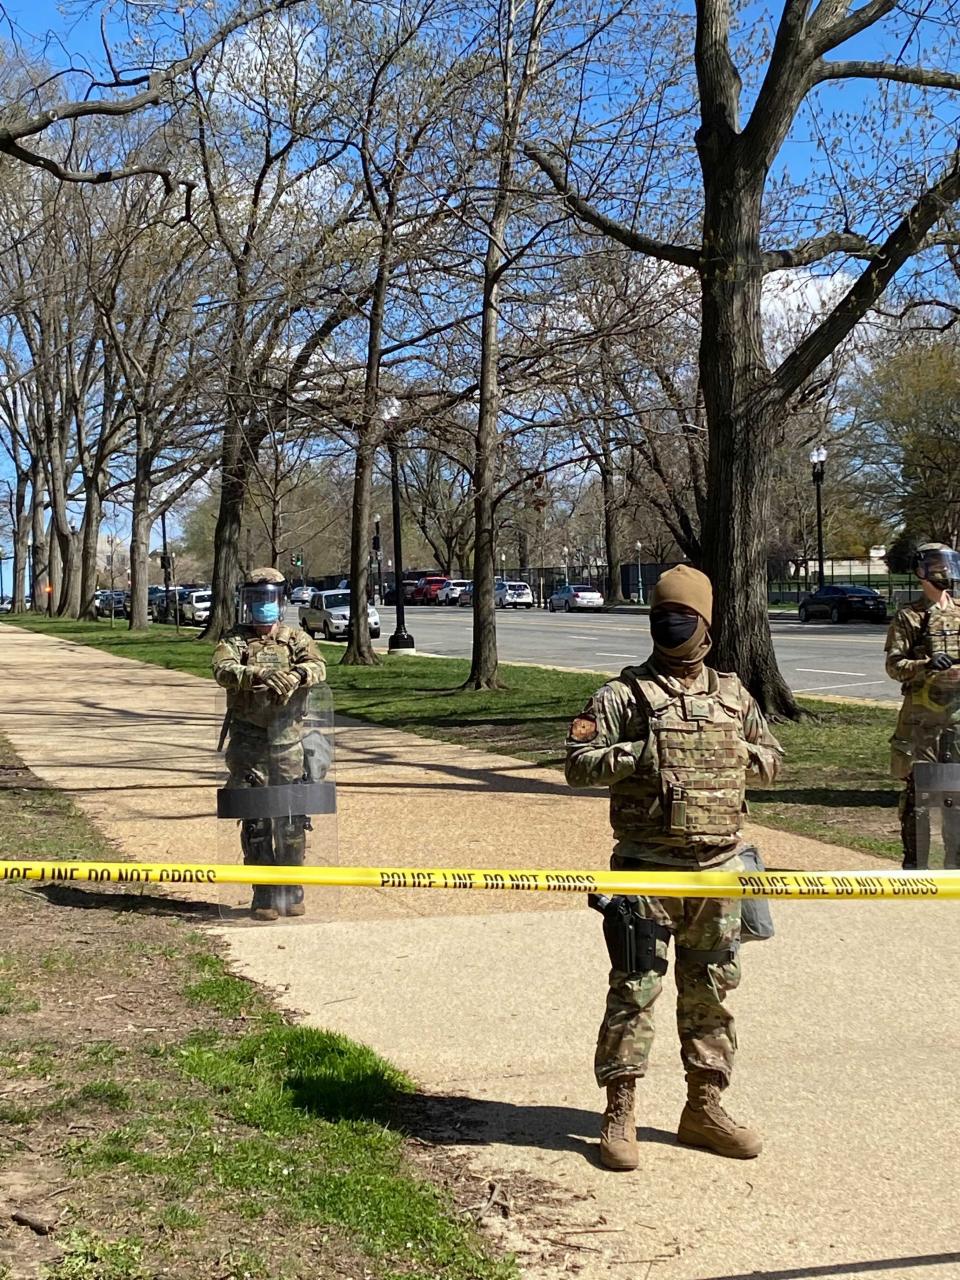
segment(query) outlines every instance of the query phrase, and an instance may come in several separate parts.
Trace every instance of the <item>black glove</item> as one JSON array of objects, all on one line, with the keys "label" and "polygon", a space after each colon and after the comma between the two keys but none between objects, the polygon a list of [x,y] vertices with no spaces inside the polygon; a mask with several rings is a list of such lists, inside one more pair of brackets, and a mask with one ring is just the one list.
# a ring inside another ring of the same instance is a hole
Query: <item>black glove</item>
[{"label": "black glove", "polygon": [[938,653],[929,659],[929,664],[932,669],[938,671],[944,671],[949,669],[953,664],[953,660],[945,653]]}]

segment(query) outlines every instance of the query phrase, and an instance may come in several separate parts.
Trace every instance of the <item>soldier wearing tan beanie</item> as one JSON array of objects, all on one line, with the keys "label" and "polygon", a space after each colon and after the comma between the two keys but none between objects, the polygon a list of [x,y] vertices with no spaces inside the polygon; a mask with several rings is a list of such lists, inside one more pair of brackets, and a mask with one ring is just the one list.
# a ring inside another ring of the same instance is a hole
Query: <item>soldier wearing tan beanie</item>
[{"label": "soldier wearing tan beanie", "polygon": [[[608,787],[615,844],[611,868],[655,870],[743,870],[741,828],[747,772],[772,782],[783,754],[757,706],[736,675],[719,673],[704,665],[709,649],[714,596],[709,578],[689,565],[679,565],[663,574],[651,593],[652,656],[603,686],[571,724],[567,742],[566,779],[575,787]],[[720,1093],[730,1082],[736,1043],[733,1018],[724,999],[739,983],[740,902],[732,899],[613,898],[606,908],[604,930],[612,960],[606,1010],[594,1059],[597,1082],[608,1091],[600,1144],[601,1163],[614,1170],[631,1170],[639,1163],[635,1113],[636,1081],[645,1075],[653,1039],[653,1009],[666,971],[669,940],[674,939],[678,1028],[689,1093],[677,1133],[680,1141],[739,1159],[757,1156],[762,1146],[757,1133],[735,1123],[721,1106]]]}]

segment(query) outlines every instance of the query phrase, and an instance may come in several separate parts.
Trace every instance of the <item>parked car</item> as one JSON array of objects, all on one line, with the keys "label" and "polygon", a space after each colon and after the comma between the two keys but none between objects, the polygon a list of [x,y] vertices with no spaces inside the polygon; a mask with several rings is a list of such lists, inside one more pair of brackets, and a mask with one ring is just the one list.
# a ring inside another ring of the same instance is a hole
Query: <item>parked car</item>
[{"label": "parked car", "polygon": [[437,594],[436,604],[441,605],[445,605],[452,606],[457,604],[462,590],[471,584],[466,580],[448,580],[445,586],[441,588]]},{"label": "parked car", "polygon": [[309,604],[312,596],[315,592],[314,588],[305,585],[292,588],[290,592],[289,599],[291,604]]},{"label": "parked car", "polygon": [[[348,591],[332,590],[314,593],[308,605],[301,605],[298,612],[301,627],[311,636],[321,633],[326,640],[347,639],[350,627],[350,597]],[[374,605],[368,605],[368,622],[371,639],[379,638],[381,631],[380,617]]]},{"label": "parked car", "polygon": [[11,597],[3,596],[0,600],[0,613],[8,613],[12,611],[13,601]]},{"label": "parked car", "polygon": [[586,584],[568,584],[553,593],[548,600],[548,608],[550,612],[561,611],[568,612],[575,609],[583,610],[598,609],[604,605],[604,599],[600,592],[593,587]]},{"label": "parked car", "polygon": [[410,603],[423,605],[436,604],[439,591],[448,584],[449,579],[443,576],[428,576],[420,579],[416,584],[411,594]]},{"label": "parked car", "polygon": [[495,605],[499,608],[511,607],[532,609],[534,605],[533,595],[529,584],[522,582],[516,582],[502,581],[495,588]]},{"label": "parked car", "polygon": [[887,605],[885,599],[876,591],[868,587],[851,584],[831,584],[820,588],[803,599],[798,608],[799,619],[804,623],[818,617],[827,618],[834,624],[846,623],[851,620],[871,621],[884,624],[887,620]]},{"label": "parked car", "polygon": [[208,622],[212,600],[212,595],[210,591],[192,591],[187,593],[181,605],[182,621],[199,626]]},{"label": "parked car", "polygon": [[103,617],[118,616],[124,616],[125,599],[126,593],[122,591],[111,591],[107,590],[101,592],[96,607],[98,615]]},{"label": "parked car", "polygon": [[461,589],[457,601],[458,607],[472,607],[473,599],[473,581],[466,583]]}]

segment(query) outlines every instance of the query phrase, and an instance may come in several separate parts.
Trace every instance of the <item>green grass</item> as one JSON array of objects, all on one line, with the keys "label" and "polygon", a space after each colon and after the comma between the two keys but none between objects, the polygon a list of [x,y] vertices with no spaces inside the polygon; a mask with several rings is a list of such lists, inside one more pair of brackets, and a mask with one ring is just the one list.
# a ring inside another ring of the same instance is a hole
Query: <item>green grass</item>
[{"label": "green grass", "polygon": [[109,1242],[92,1233],[72,1230],[62,1243],[64,1255],[60,1263],[43,1271],[44,1280],[146,1280],[147,1274],[142,1265],[143,1243],[133,1238]]},{"label": "green grass", "polygon": [[[598,686],[600,675],[504,664],[501,674],[508,688],[497,692],[462,692],[457,689],[469,673],[466,660],[408,657],[389,659],[376,668],[343,666],[343,645],[320,645],[328,664],[328,678],[339,714],[429,737],[516,756],[553,767],[562,763],[563,741],[569,720]],[[777,787],[750,793],[752,818],[762,824],[889,858],[900,856],[896,809],[898,785],[886,773],[895,715],[893,706],[864,706],[800,699],[810,718],[775,726],[788,755],[783,780]],[[14,619],[17,624],[145,662],[209,677],[212,646],[163,626],[136,634],[102,624],[26,618]]]}]

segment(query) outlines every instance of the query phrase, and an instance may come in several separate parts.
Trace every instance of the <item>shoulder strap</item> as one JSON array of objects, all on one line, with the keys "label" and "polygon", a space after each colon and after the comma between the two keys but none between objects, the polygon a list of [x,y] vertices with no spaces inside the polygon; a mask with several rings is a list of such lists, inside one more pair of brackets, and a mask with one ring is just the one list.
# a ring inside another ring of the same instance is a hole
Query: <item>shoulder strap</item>
[{"label": "shoulder strap", "polygon": [[655,680],[641,680],[625,668],[618,678],[630,688],[642,709],[645,709],[648,714],[657,714],[677,699]]}]

